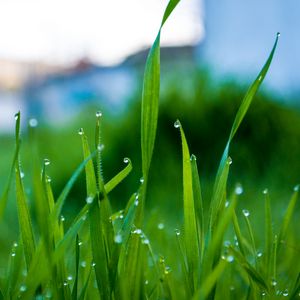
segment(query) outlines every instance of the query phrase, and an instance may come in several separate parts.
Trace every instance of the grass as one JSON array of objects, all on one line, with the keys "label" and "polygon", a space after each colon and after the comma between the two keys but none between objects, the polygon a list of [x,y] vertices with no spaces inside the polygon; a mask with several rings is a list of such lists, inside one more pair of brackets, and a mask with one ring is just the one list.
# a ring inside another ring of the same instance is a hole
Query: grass
[{"label": "grass", "polygon": [[[124,158],[124,168],[108,182],[104,182],[102,170],[101,112],[96,113],[95,141],[92,148],[83,129],[78,132],[82,142],[83,161],[74,172],[59,196],[54,198],[48,170],[49,161],[45,160],[40,171],[37,149],[33,149],[32,164],[31,202],[29,202],[24,182],[19,151],[21,146],[20,131],[20,113],[16,114],[15,152],[11,170],[1,196],[1,218],[5,213],[10,191],[14,183],[19,226],[19,240],[13,244],[5,266],[1,270],[0,299],[272,299],[277,298],[294,299],[300,296],[300,264],[298,258],[297,239],[291,226],[299,191],[297,186],[282,218],[273,220],[270,194],[264,190],[264,237],[262,242],[257,239],[261,234],[255,230],[257,221],[246,208],[240,213],[237,207],[244,191],[239,184],[233,191],[229,190],[227,181],[232,161],[229,155],[232,141],[251,103],[269,68],[277,45],[278,37],[264,66],[246,94],[235,117],[216,175],[208,212],[203,209],[202,189],[195,155],[191,155],[182,124],[177,120],[174,125],[179,131],[182,145],[183,212],[182,228],[171,231],[162,223],[145,224],[147,193],[151,181],[149,177],[157,129],[159,101],[160,67],[160,37],[163,26],[179,1],[171,0],[167,7],[155,41],[149,53],[145,69],[142,102],[141,125],[141,138],[142,176],[137,189],[132,195],[123,211],[113,211],[108,195],[125,179],[132,169],[130,158]],[[85,204],[67,227],[61,212],[71,190],[83,171],[85,175],[86,191]],[[167,176],[167,170],[156,170],[163,175]]]}]

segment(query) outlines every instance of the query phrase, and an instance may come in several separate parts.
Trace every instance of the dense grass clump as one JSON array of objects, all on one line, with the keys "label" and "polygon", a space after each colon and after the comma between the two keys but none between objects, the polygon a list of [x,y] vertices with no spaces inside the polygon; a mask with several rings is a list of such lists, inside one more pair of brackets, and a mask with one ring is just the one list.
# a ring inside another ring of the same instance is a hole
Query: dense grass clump
[{"label": "dense grass clump", "polygon": [[[243,194],[243,186],[237,185],[232,192],[228,187],[227,181],[232,160],[229,155],[232,141],[251,103],[269,68],[277,45],[278,37],[265,64],[243,99],[237,112],[219,165],[207,210],[203,208],[202,187],[198,172],[196,156],[190,153],[183,127],[178,119],[173,125],[180,132],[182,151],[182,176],[183,194],[183,210],[180,228],[167,228],[166,224],[149,217],[146,205],[151,180],[149,176],[157,130],[159,99],[160,71],[160,36],[162,27],[179,1],[171,0],[167,7],[157,36],[148,56],[144,77],[141,119],[141,178],[136,189],[122,210],[114,211],[108,196],[128,175],[132,169],[131,159],[124,158],[124,168],[108,182],[103,179],[102,164],[101,112],[97,112],[94,144],[91,148],[87,135],[82,128],[78,131],[82,143],[83,160],[57,197],[53,194],[51,180],[48,173],[49,159],[44,159],[41,171],[38,150],[33,146],[31,161],[31,179],[25,185],[20,156],[20,113],[16,113],[15,151],[6,186],[3,190],[0,205],[1,219],[4,215],[11,188],[14,182],[19,228],[19,240],[13,244],[7,260],[2,259],[0,290],[0,299],[262,299],[284,298],[293,299],[299,297],[300,285],[298,250],[296,246],[299,241],[291,225],[299,190],[296,186],[284,214],[279,218],[273,218],[270,195],[267,189],[263,193],[263,216],[260,220],[254,219],[247,209],[236,209]],[[74,218],[67,224],[62,212],[72,187],[83,171],[85,177],[86,193],[84,204]],[[168,170],[157,170],[163,176],[168,176]],[[36,128],[30,128],[33,139]]]}]

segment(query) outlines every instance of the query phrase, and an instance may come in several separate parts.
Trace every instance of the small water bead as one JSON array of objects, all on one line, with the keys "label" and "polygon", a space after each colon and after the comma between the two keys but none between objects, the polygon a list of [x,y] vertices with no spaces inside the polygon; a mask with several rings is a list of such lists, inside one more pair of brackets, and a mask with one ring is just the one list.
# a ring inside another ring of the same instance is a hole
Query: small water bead
[{"label": "small water bead", "polygon": [[274,286],[278,285],[277,284],[277,283],[276,279],[272,279],[271,281],[271,285]]},{"label": "small water bead", "polygon": [[90,196],[89,195],[86,199],[86,203],[88,204],[92,204],[94,200],[94,197]]},{"label": "small water bead", "polygon": [[232,263],[234,260],[234,256],[233,255],[229,255],[226,257],[226,261],[230,263]]},{"label": "small water bead", "polygon": [[224,246],[226,247],[230,247],[231,246],[231,242],[229,240],[225,240],[227,241],[224,241]]},{"label": "small water bead", "polygon": [[140,229],[136,229],[132,231],[132,234],[138,234],[138,235],[142,234],[142,230]]},{"label": "small water bead", "polygon": [[82,241],[79,241],[78,244],[78,246],[82,246],[83,242],[82,244]]},{"label": "small water bead", "polygon": [[47,289],[45,293],[45,298],[50,299],[52,298],[52,291],[49,289]]},{"label": "small water bead", "polygon": [[44,160],[44,165],[46,166],[50,165],[50,160],[46,158]]},{"label": "small water bead", "polygon": [[193,153],[190,158],[190,161],[196,161],[197,159],[195,155]]},{"label": "small water bead", "polygon": [[139,202],[138,197],[139,199],[139,195],[137,194],[136,193],[134,205],[137,206],[138,206]]},{"label": "small water bead", "polygon": [[263,76],[261,74],[258,79],[260,82],[263,78]]},{"label": "small water bead", "polygon": [[179,229],[175,229],[175,232],[176,236],[180,236],[181,233]]},{"label": "small water bead", "polygon": [[20,113],[19,112],[14,115],[14,119],[17,121],[19,119]]},{"label": "small water bead", "polygon": [[23,283],[20,287],[20,292],[25,292],[27,290],[27,286],[24,284]]},{"label": "small water bead", "polygon": [[300,187],[299,183],[298,185],[295,186],[293,190],[295,191],[293,192],[298,192]]},{"label": "small water bead", "polygon": [[13,251],[11,254],[12,257],[15,257],[16,255],[15,251],[14,253]]},{"label": "small water bead", "polygon": [[166,263],[165,262],[165,259],[162,257],[159,258],[159,263],[162,264]]},{"label": "small water bead", "polygon": [[142,244],[148,245],[150,242],[148,238],[143,238],[142,240]]},{"label": "small water bead", "polygon": [[63,222],[65,221],[65,217],[62,215],[61,214],[60,221]]},{"label": "small water bead", "polygon": [[261,296],[264,296],[262,297],[266,296],[266,292],[263,291],[261,294]]},{"label": "small water bead", "polygon": [[147,280],[145,280],[144,284],[147,285],[149,284],[149,281]]},{"label": "small water bead", "polygon": [[73,276],[71,275],[70,274],[67,278],[68,281],[72,281],[73,280]]},{"label": "small water bead", "polygon": [[82,261],[80,264],[81,267],[84,268],[85,268],[87,264],[86,261]]},{"label": "small water bead", "polygon": [[167,276],[172,270],[169,266],[166,266],[164,272]]},{"label": "small water bead", "polygon": [[13,247],[18,247],[18,243],[16,242],[14,242],[13,245]]},{"label": "small water bead", "polygon": [[281,33],[279,32],[277,32],[277,37],[280,37]]},{"label": "small water bead", "polygon": [[85,221],[87,218],[87,214],[86,214],[82,216],[82,220]]},{"label": "small water bead", "polygon": [[225,204],[226,209],[229,205],[229,201],[226,201]]},{"label": "small water bead", "polygon": [[126,157],[123,159],[124,164],[125,162],[127,165],[130,161],[130,159]]},{"label": "small water bead", "polygon": [[263,253],[259,251],[257,252],[257,256],[258,258],[262,257]]},{"label": "small water bead", "polygon": [[68,284],[67,280],[66,282],[65,280],[63,283],[64,286],[67,286]]},{"label": "small water bead", "polygon": [[266,195],[268,194],[268,189],[267,188],[263,190],[263,194]]},{"label": "small water bead", "polygon": [[174,124],[175,129],[176,128],[180,128],[181,126],[181,124],[179,120],[176,120]]},{"label": "small water bead", "polygon": [[79,136],[80,135],[83,135],[84,133],[83,127],[82,129],[81,127],[78,131]]},{"label": "small water bead", "polygon": [[285,297],[286,297],[290,294],[289,293],[287,289],[283,291],[282,295]]},{"label": "small water bead", "polygon": [[231,292],[235,290],[235,288],[232,284],[229,289],[230,289]]},{"label": "small water bead", "polygon": [[94,267],[96,266],[96,263],[94,262],[92,262],[91,266]]},{"label": "small water bead", "polygon": [[20,173],[20,177],[23,179],[25,176],[24,172],[21,171]]},{"label": "small water bead", "polygon": [[240,184],[236,186],[235,190],[235,194],[237,195],[241,195],[243,192],[244,191],[242,185],[241,186]]},{"label": "small water bead", "polygon": [[103,151],[105,147],[105,145],[103,144],[99,144],[97,147],[98,152],[99,151]]},{"label": "small water bead", "polygon": [[157,227],[159,230],[163,230],[165,226],[164,227],[164,223],[159,223]]},{"label": "small water bead", "polygon": [[96,116],[97,118],[102,117],[102,112],[101,111],[97,111],[96,114]]},{"label": "small water bead", "polygon": [[144,178],[142,176],[140,179],[140,183],[144,184],[142,183],[144,183]]},{"label": "small water bead", "polygon": [[28,123],[29,123],[29,126],[33,128],[36,127],[37,127],[38,123],[37,119],[33,118],[31,118]]},{"label": "small water bead", "polygon": [[250,212],[246,209],[243,209],[242,212],[245,217],[249,217],[250,216]]},{"label": "small water bead", "polygon": [[123,239],[121,234],[117,234],[116,236],[115,234],[114,241],[115,243],[120,244],[122,243]]},{"label": "small water bead", "polygon": [[229,165],[233,164],[231,163],[233,162],[231,157],[228,157],[226,163]]},{"label": "small water bead", "polygon": [[47,176],[46,180],[49,184],[51,181],[51,177]]}]

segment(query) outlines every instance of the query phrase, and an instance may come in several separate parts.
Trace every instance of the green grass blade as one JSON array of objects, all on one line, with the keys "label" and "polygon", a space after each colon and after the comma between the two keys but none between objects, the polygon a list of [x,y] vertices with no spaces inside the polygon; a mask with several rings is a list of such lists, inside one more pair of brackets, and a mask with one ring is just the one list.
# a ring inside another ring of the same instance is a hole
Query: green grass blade
[{"label": "green grass blade", "polygon": [[132,164],[130,159],[126,158],[124,158],[124,162],[126,163],[126,167],[122,170],[115,176],[109,181],[105,184],[105,187],[104,187],[107,194],[110,192],[120,183],[127,177],[132,170]]},{"label": "green grass blade", "polygon": [[234,211],[233,218],[233,223],[236,236],[238,244],[238,246],[240,250],[242,255],[245,256],[246,254],[245,247],[246,249],[244,242],[245,239],[242,234],[240,228],[239,224],[238,219],[235,212]]},{"label": "green grass blade", "polygon": [[75,244],[75,279],[72,292],[72,300],[77,300],[78,289],[79,273],[79,267],[80,251],[79,238],[77,233]]},{"label": "green grass blade", "polygon": [[191,158],[192,175],[193,185],[193,190],[195,209],[196,218],[198,230],[200,246],[200,258],[201,260],[203,256],[204,246],[204,221],[203,208],[203,204],[201,188],[200,180],[197,166],[196,157],[195,155],[192,155]]},{"label": "green grass blade", "polygon": [[211,213],[210,223],[210,230],[213,230],[214,224],[216,222],[216,218],[218,214],[218,210],[223,206],[219,204],[224,200],[220,195],[221,184],[220,182],[223,177],[224,171],[226,167],[226,163],[229,153],[230,144],[240,125],[245,116],[252,101],[257,91],[266,75],[274,55],[276,48],[278,40],[279,34],[277,35],[274,45],[266,62],[259,74],[248,90],[241,104],[237,113],[231,129],[230,135],[221,159],[217,173],[211,203],[210,209]]},{"label": "green grass blade", "polygon": [[178,119],[175,123],[175,127],[179,127],[181,136],[182,144],[182,151],[183,159],[182,157],[183,167],[183,193],[184,215],[184,237],[186,253],[189,278],[192,287],[192,291],[196,290],[197,285],[200,262],[199,253],[200,255],[199,242],[199,235],[196,216],[194,198],[193,179],[192,172],[192,168],[189,150],[183,129]]},{"label": "green grass blade", "polygon": [[180,1],[181,0],[170,0],[165,10],[161,25],[161,28],[165,23],[167,19],[168,19],[172,12]]},{"label": "green grass blade", "polygon": [[32,260],[35,250],[35,244],[34,239],[31,219],[23,186],[22,182],[21,175],[20,167],[18,162],[16,162],[16,194],[18,213],[19,226],[21,234],[27,268],[28,269]]}]

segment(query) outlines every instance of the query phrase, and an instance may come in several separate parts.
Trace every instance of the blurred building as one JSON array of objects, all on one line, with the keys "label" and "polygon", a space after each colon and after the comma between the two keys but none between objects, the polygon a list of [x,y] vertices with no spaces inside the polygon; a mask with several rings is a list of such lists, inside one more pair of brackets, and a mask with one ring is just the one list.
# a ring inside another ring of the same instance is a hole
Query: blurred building
[{"label": "blurred building", "polygon": [[204,0],[205,21],[205,36],[204,43],[199,46],[199,59],[208,63],[208,65],[213,67],[214,73],[221,76],[228,75],[249,80],[255,76],[263,65],[273,45],[277,32],[281,33],[280,39],[277,50],[264,86],[266,86],[280,94],[287,97],[300,91],[300,61],[298,58],[300,51],[299,29],[300,25],[300,2],[295,0],[280,1],[268,0],[249,0],[245,1],[233,0]]}]

